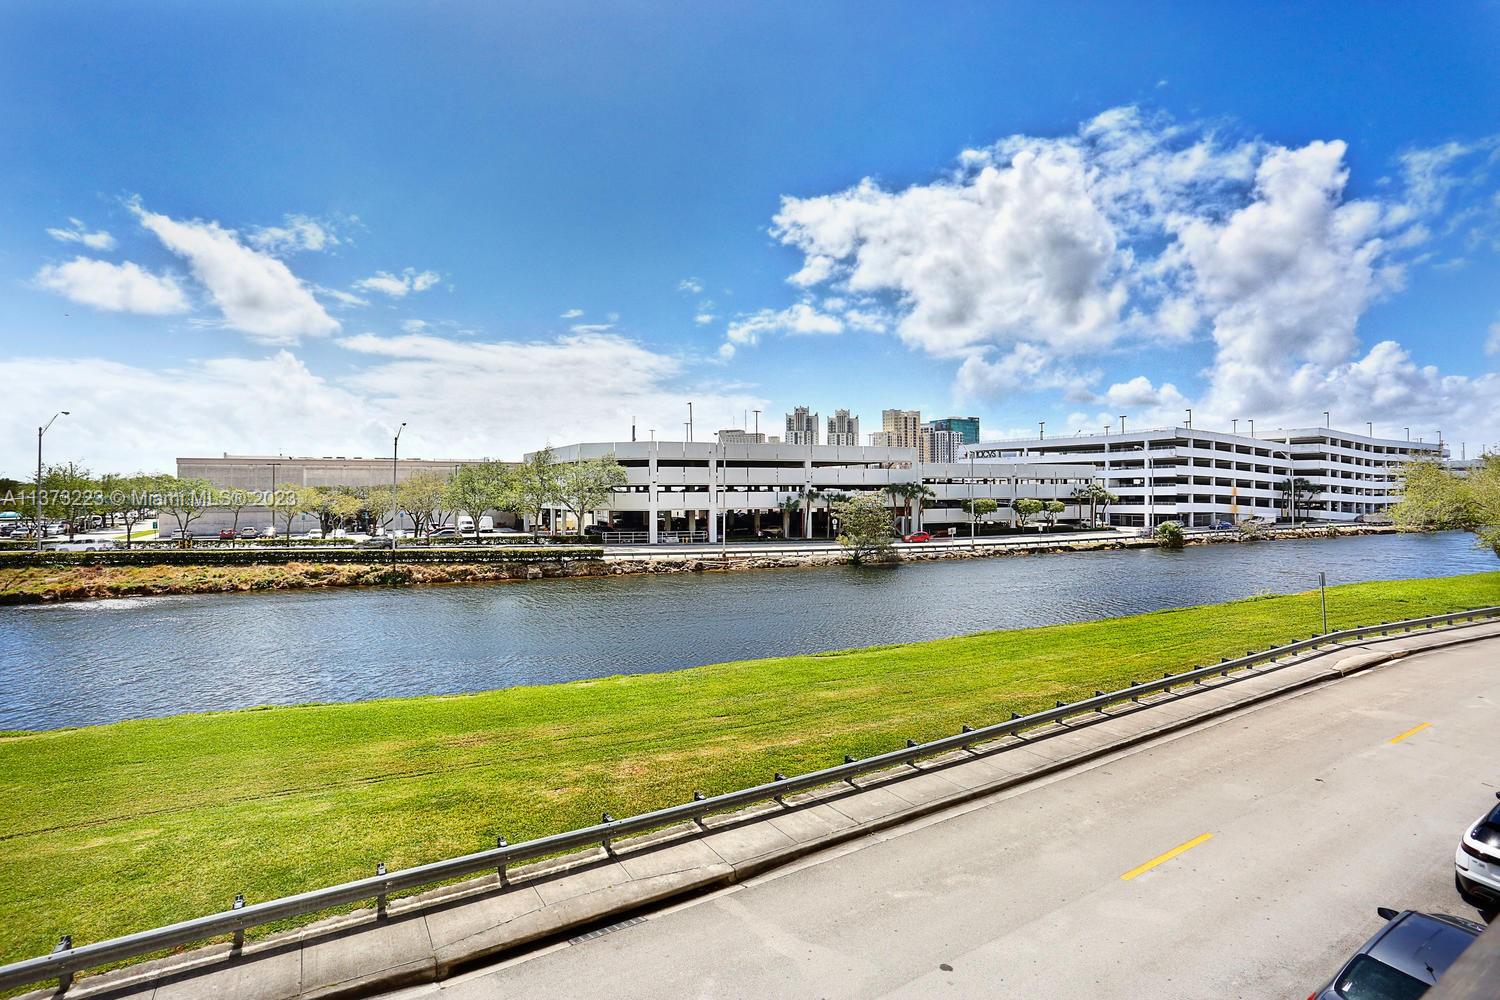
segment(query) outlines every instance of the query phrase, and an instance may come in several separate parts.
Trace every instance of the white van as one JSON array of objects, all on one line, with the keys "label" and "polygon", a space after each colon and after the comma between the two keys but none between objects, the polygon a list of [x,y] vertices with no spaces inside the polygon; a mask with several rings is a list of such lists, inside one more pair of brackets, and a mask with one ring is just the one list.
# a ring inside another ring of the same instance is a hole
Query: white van
[{"label": "white van", "polygon": [[493,516],[488,515],[484,515],[479,520],[478,528],[481,533],[488,532],[493,532],[495,528]]},{"label": "white van", "polygon": [[456,525],[457,531],[461,534],[472,534],[475,528],[473,517],[466,515],[461,515],[457,518]]}]

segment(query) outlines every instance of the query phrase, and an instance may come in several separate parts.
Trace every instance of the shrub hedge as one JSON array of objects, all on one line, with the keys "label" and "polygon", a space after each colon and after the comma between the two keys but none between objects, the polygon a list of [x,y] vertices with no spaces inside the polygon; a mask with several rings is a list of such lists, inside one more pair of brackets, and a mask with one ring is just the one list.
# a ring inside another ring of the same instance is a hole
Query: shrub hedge
[{"label": "shrub hedge", "polygon": [[[41,566],[137,566],[170,565],[222,566],[259,565],[305,562],[349,564],[383,564],[391,561],[391,551],[383,549],[332,549],[310,552],[265,549],[216,547],[200,549],[162,549],[83,552],[76,551],[0,552],[0,569],[17,569]],[[430,548],[424,547],[402,548],[396,554],[396,562],[412,564],[516,563],[601,559],[604,551],[600,546],[548,546],[502,547],[479,546],[475,547]]]}]

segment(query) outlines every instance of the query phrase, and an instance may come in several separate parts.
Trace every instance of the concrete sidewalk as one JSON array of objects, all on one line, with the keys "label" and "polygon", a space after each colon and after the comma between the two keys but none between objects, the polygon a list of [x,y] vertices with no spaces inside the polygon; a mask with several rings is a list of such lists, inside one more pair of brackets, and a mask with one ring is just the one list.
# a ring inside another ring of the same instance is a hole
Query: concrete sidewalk
[{"label": "concrete sidewalk", "polygon": [[[704,829],[686,825],[568,857],[555,859],[393,901],[384,914],[364,910],[250,942],[238,953],[222,943],[77,981],[65,996],[169,1000],[180,997],[310,998],[359,996],[440,979],[528,946],[585,933],[682,896],[729,885],[823,849],[1071,768],[1273,698],[1397,659],[1410,651],[1500,636],[1500,623],[1443,628],[1327,649],[1160,695],[1110,711],[879,774],[857,779],[857,784],[832,786],[707,821]],[[56,996],[52,988],[29,996]]]}]

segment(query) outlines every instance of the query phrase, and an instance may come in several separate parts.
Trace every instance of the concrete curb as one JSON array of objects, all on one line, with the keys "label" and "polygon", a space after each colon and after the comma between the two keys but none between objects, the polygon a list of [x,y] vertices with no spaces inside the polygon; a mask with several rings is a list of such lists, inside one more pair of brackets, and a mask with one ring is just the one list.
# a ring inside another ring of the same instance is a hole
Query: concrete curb
[{"label": "concrete curb", "polygon": [[[1241,671],[1231,678],[1146,698],[1138,705],[944,756],[790,798],[785,807],[770,803],[709,820],[702,829],[686,824],[618,843],[611,854],[599,849],[517,868],[505,877],[487,876],[393,901],[385,915],[366,909],[247,943],[237,955],[227,944],[214,945],[77,980],[64,997],[168,1000],[210,995],[286,1000],[297,998],[355,998],[429,982],[696,895],[733,885],[814,854],[1036,781],[1257,706],[1422,652],[1500,637],[1496,624],[1491,621],[1366,640],[1363,645],[1436,638],[1417,647],[1373,650],[1356,646],[1331,646],[1272,666]],[[1265,690],[1191,706],[1192,698],[1312,666],[1314,670]],[[1089,738],[1091,729],[1111,721],[1145,720],[1164,714],[1161,723],[1100,743]],[[54,988],[26,993],[28,1000],[60,996]],[[959,773],[976,769],[991,773],[965,784]],[[1020,750],[1028,761],[1012,767],[1005,755]],[[1069,753],[1062,745],[1093,744]],[[1152,712],[1170,705],[1174,714]]]}]

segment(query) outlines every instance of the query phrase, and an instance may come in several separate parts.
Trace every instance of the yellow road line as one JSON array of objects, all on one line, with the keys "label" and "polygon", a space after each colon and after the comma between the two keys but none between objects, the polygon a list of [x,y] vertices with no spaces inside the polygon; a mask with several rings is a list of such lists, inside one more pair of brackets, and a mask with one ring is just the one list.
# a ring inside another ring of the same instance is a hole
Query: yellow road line
[{"label": "yellow road line", "polygon": [[1166,862],[1212,838],[1213,833],[1205,833],[1164,853],[1121,875],[1121,880],[1128,881]]},{"label": "yellow road line", "polygon": [[1424,722],[1419,725],[1412,728],[1395,737],[1391,738],[1388,742],[1391,744],[1397,744],[1414,735],[1430,727],[1431,722]]}]

